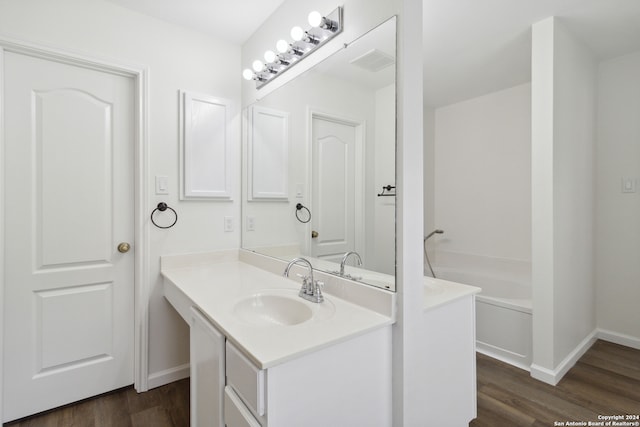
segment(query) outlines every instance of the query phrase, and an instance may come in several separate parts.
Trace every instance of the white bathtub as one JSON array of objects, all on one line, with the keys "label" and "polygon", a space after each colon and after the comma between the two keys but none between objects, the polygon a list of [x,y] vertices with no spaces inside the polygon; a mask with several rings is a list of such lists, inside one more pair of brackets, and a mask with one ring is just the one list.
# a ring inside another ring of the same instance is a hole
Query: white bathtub
[{"label": "white bathtub", "polygon": [[485,273],[481,274],[447,268],[437,268],[435,271],[437,278],[475,286],[482,288],[482,292],[476,295],[476,349],[480,352],[526,370],[530,370],[532,358],[532,302],[530,280],[523,278],[506,279],[493,277]]}]

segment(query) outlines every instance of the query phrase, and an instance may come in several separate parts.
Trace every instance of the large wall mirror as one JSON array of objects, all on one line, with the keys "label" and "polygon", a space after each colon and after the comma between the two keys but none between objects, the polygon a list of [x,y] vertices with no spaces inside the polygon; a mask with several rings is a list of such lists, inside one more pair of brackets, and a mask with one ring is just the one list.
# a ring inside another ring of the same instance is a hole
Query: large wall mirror
[{"label": "large wall mirror", "polygon": [[286,260],[299,256],[307,257],[315,268],[340,275],[341,262],[344,266],[342,276],[395,291],[395,218],[396,110],[396,21],[394,17],[363,35],[312,68],[261,99],[244,111],[243,136],[243,248]]}]

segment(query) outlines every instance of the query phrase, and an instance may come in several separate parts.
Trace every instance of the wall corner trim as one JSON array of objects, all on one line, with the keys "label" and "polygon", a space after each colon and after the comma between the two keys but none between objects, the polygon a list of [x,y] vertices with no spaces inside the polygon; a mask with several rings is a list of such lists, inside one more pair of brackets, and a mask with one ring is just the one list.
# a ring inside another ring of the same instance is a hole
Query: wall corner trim
[{"label": "wall corner trim", "polygon": [[551,385],[555,386],[595,342],[598,338],[598,331],[594,330],[589,334],[566,356],[564,360],[558,364],[556,368],[552,370],[536,364],[531,364],[531,376],[536,379]]}]

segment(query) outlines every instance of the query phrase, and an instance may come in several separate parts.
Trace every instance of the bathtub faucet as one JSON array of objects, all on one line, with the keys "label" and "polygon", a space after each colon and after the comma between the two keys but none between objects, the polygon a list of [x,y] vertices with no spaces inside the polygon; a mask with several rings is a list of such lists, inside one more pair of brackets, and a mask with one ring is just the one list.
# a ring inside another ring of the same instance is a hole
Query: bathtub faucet
[{"label": "bathtub faucet", "polygon": [[427,235],[424,239],[425,241],[431,237],[435,234],[443,234],[444,232],[443,230],[439,229],[435,229]]},{"label": "bathtub faucet", "polygon": [[423,245],[424,255],[428,266],[430,271],[433,278],[437,278],[432,267],[427,253],[426,242],[427,240],[435,234],[442,234],[445,232],[444,231],[440,229],[436,229],[431,232],[425,237],[424,236]]}]

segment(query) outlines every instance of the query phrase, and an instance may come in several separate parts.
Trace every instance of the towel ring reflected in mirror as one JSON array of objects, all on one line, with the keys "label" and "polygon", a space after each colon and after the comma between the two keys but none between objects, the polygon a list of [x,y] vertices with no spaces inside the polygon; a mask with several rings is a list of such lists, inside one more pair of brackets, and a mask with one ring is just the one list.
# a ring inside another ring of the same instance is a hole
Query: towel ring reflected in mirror
[{"label": "towel ring reflected in mirror", "polygon": [[296,210],[295,214],[298,221],[302,223],[308,223],[311,219],[311,213],[309,209],[300,203],[299,202],[296,206]]}]

